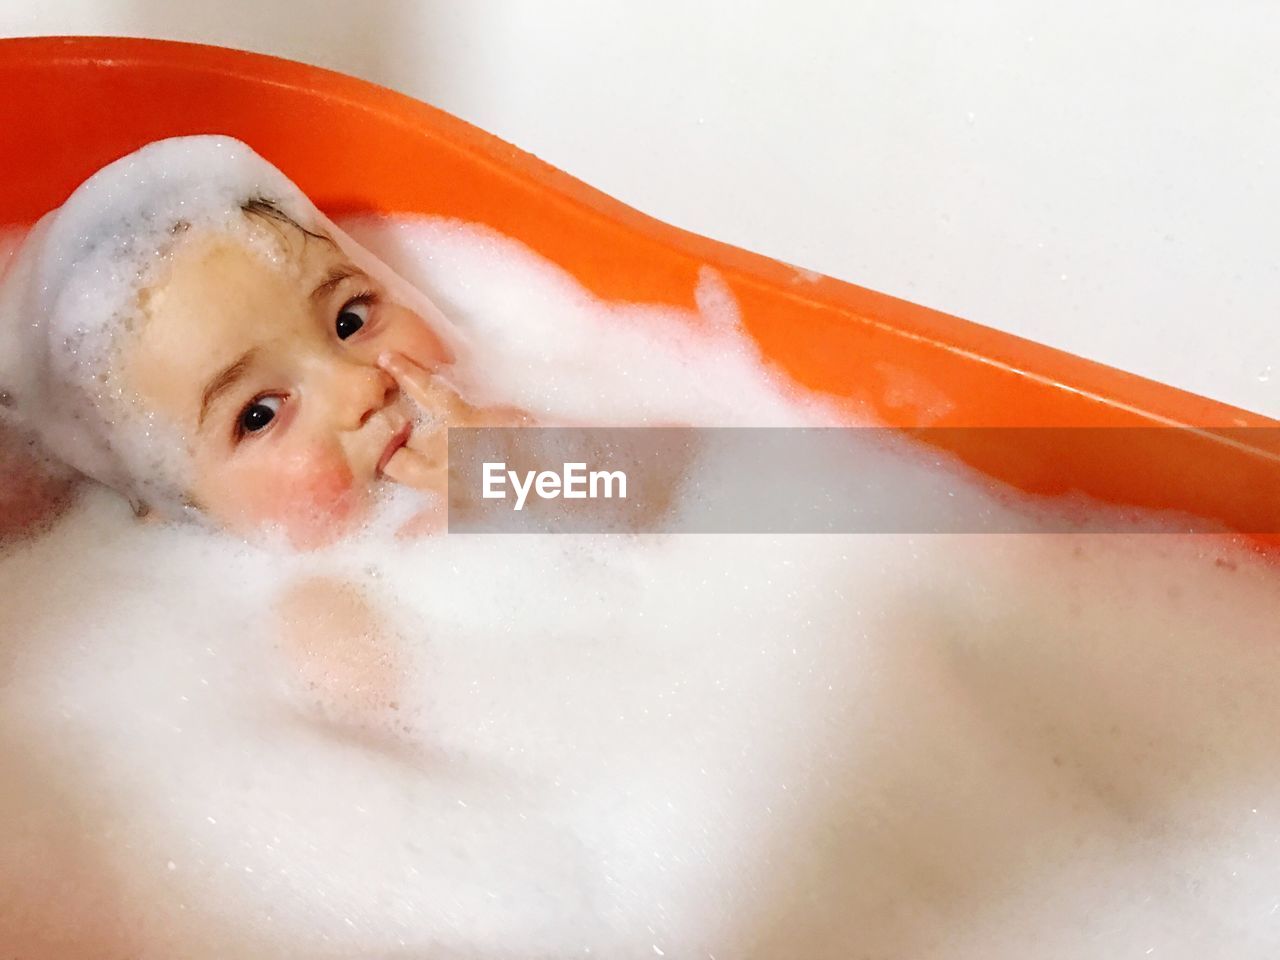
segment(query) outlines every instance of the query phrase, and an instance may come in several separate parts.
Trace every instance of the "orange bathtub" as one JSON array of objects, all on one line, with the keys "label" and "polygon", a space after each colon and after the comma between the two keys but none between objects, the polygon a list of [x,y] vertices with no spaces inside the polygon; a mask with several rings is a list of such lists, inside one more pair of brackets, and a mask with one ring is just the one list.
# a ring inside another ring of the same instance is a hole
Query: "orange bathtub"
[{"label": "orange bathtub", "polygon": [[184,134],[220,132],[242,138],[284,170],[328,212],[424,212],[482,222],[514,237],[566,268],[600,297],[691,305],[698,269],[709,263],[721,272],[741,304],[745,324],[767,355],[805,386],[841,397],[889,425],[904,427],[1169,427],[1114,435],[1120,442],[1098,444],[1099,431],[947,431],[931,435],[978,469],[1030,492],[1080,491],[1112,503],[1181,511],[1224,524],[1272,553],[1280,546],[1280,429],[1280,423],[907,302],[832,279],[807,277],[789,266],[657,222],[480,130],[415,100],[346,76],[274,58],[197,45],[133,39],[42,38],[0,41],[0,171],[0,223],[28,223],[58,204],[93,170],[153,139]]}]

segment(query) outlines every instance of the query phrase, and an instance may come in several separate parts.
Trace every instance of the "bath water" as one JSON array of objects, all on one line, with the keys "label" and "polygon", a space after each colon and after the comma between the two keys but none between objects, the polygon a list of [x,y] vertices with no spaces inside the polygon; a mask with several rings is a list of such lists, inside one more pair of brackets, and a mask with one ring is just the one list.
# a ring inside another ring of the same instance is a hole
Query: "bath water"
[{"label": "bath water", "polygon": [[[400,541],[376,531],[304,557],[243,545],[194,527],[138,524],[121,498],[95,487],[51,531],[0,556],[0,939],[34,956],[723,958],[1268,957],[1280,946],[1280,635],[1280,574],[1222,539],[1168,534],[971,536],[458,536]],[[697,288],[698,311],[600,303],[554,267],[497,233],[450,221],[408,219],[343,226],[432,298],[479,346],[464,381],[471,394],[554,418],[737,425],[829,424],[837,414],[766,368],[740,330],[732,298],[711,271]],[[290,582],[318,574],[354,583],[390,621],[394,642],[349,665],[391,678],[377,690],[316,681],[278,641],[278,598]],[[926,480],[982,498],[958,466]]]}]

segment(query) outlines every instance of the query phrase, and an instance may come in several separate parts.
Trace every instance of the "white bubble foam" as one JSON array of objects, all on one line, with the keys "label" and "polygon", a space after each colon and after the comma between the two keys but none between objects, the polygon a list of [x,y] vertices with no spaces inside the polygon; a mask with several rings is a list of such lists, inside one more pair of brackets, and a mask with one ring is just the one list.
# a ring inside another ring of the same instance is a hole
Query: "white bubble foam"
[{"label": "white bubble foam", "polygon": [[[445,219],[416,218],[397,223],[363,219],[344,223],[345,231],[364,246],[375,245],[380,257],[398,274],[437,302],[472,345],[476,359],[457,374],[460,388],[476,403],[512,403],[562,421],[654,425],[689,423],[726,426],[780,426],[799,422],[836,423],[835,413],[826,405],[791,388],[782,376],[764,370],[756,344],[742,332],[733,296],[713,269],[703,268],[694,296],[699,310],[601,301],[580,286],[567,272],[495,231]],[[495,283],[483,272],[486,265],[502,264],[503,282]],[[469,271],[456,269],[460,261],[474,265]]]},{"label": "white bubble foam", "polygon": [[[67,954],[155,957],[849,957],[920,957],[1269,956],[1280,936],[1276,920],[1280,650],[1274,643],[1280,584],[1275,570],[1217,539],[1167,536],[485,536],[395,540],[400,497],[390,497],[384,527],[306,557],[233,543],[194,527],[140,525],[114,496],[95,489],[51,533],[0,558],[0,825],[1,941],[25,937]],[[440,303],[474,346],[463,365],[468,389],[566,421],[737,424],[830,423],[831,411],[763,369],[713,274],[699,288],[700,313],[597,302],[561,271],[490,231],[447,221],[407,220],[349,228]],[[981,500],[964,476],[921,461],[911,469]],[[336,623],[348,645],[307,642]]]}]

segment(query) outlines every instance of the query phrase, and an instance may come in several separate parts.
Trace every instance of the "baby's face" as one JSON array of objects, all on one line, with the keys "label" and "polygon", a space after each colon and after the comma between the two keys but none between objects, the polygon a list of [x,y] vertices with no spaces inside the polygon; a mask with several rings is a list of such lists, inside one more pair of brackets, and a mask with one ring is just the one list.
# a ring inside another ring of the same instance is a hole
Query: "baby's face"
[{"label": "baby's face", "polygon": [[[125,377],[143,406],[176,425],[184,435],[191,457],[190,498],[214,522],[243,535],[275,527],[300,549],[320,545],[355,527],[369,512],[384,467],[410,424],[411,410],[392,377],[377,365],[379,356],[397,351],[431,371],[449,359],[439,339],[416,314],[390,301],[379,284],[352,265],[333,242],[308,236],[288,225],[269,225],[247,218],[248,238],[211,232],[184,237],[173,252],[168,270],[143,298],[143,323],[122,357]],[[277,250],[276,263],[260,250]]]}]

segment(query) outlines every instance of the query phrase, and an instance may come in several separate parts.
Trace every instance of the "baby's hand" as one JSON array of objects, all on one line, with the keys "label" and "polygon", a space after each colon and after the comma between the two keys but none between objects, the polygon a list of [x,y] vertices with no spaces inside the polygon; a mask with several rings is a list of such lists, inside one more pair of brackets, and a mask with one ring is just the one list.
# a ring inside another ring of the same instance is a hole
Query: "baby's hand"
[{"label": "baby's hand", "polygon": [[431,377],[428,373],[401,354],[389,353],[379,357],[379,366],[391,374],[402,391],[412,399],[427,416],[427,422],[416,427],[407,444],[394,454],[383,469],[383,474],[396,482],[427,492],[441,493],[447,481],[447,435],[445,429],[453,418],[454,404],[449,391]]},{"label": "baby's hand", "polygon": [[390,352],[379,357],[378,365],[392,375],[401,389],[443,427],[451,426],[470,427],[516,427],[533,425],[533,419],[525,412],[513,407],[475,407],[463,400],[455,391],[403,354]]},{"label": "baby's hand", "polygon": [[395,481],[420,490],[443,494],[447,488],[448,462],[447,428],[451,426],[464,427],[509,427],[530,425],[531,419],[521,410],[502,407],[478,408],[466,403],[456,392],[408,358],[398,353],[387,353],[379,358],[378,365],[392,375],[402,391],[414,401],[430,419],[425,425],[415,429],[408,443],[391,458],[382,472]]}]

